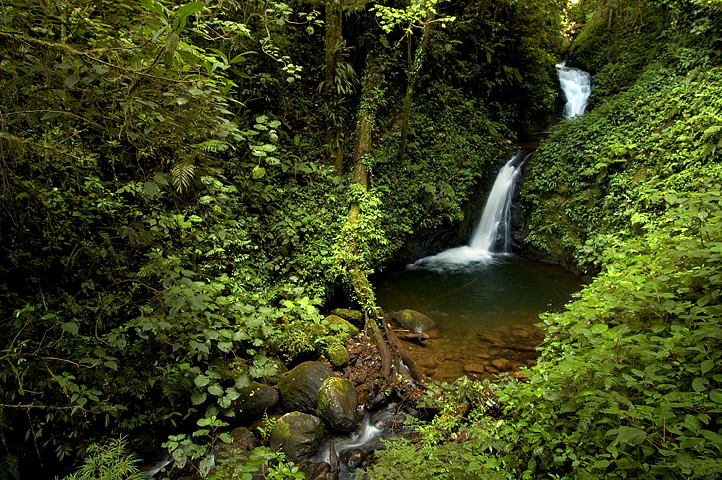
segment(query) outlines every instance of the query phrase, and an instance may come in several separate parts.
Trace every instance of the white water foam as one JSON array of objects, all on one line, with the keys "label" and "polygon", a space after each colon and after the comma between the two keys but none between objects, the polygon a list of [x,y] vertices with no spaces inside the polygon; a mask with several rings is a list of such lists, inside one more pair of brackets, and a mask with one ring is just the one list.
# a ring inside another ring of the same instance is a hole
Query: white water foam
[{"label": "white water foam", "polygon": [[509,230],[511,201],[513,196],[515,183],[520,173],[521,167],[526,159],[522,159],[523,152],[518,151],[511,154],[508,161],[499,172],[490,193],[480,220],[468,245],[449,249],[433,256],[424,257],[407,268],[414,269],[436,269],[451,266],[462,266],[482,262],[488,262],[492,260],[494,254],[509,252]]},{"label": "white water foam", "polygon": [[584,113],[587,107],[592,87],[592,79],[590,73],[574,68],[566,67],[563,62],[556,65],[561,88],[567,101],[564,108],[563,117],[569,119]]}]

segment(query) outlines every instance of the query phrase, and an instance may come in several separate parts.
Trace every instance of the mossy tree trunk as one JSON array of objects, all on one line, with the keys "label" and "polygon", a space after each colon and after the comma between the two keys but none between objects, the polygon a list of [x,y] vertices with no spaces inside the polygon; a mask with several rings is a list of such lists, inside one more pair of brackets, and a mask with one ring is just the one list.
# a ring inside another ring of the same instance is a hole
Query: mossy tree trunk
[{"label": "mossy tree trunk", "polygon": [[335,107],[338,103],[338,96],[334,84],[334,77],[339,55],[338,47],[342,40],[343,14],[341,0],[327,0],[326,5],[325,25],[326,29],[325,44],[325,83],[324,93],[328,107],[325,139],[327,163],[334,168],[335,175],[341,175],[343,171],[343,150],[341,142],[341,123],[336,116],[343,114]]},{"label": "mossy tree trunk", "polygon": [[403,109],[401,128],[401,136],[399,152],[399,162],[403,164],[407,145],[407,140],[410,123],[410,116],[414,90],[423,61],[431,32],[431,26],[433,23],[433,13],[429,12],[426,21],[423,26],[423,32],[421,41],[416,50],[415,54],[412,59],[412,37],[408,36],[408,59],[409,63],[408,68],[408,80]]}]

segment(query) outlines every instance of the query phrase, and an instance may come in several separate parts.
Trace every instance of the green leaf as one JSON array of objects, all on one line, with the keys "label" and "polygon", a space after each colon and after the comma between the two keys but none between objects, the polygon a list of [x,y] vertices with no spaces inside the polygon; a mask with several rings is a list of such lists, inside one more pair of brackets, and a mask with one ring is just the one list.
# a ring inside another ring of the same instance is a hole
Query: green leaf
[{"label": "green leaf", "polygon": [[215,383],[208,387],[208,392],[214,396],[218,396],[223,395],[224,392],[222,387],[219,385]]},{"label": "green leaf", "polygon": [[78,335],[79,331],[79,326],[74,322],[67,322],[62,324],[62,329],[67,332],[72,334],[73,335]]},{"label": "green leaf", "polygon": [[77,74],[72,74],[67,77],[66,77],[64,82],[67,87],[70,88],[74,87],[78,82],[79,82],[80,78]]},{"label": "green leaf", "polygon": [[591,333],[596,334],[600,334],[608,330],[608,325],[603,323],[597,323],[599,324],[594,324],[589,330]]},{"label": "green leaf", "polygon": [[176,20],[174,23],[174,28],[183,29],[185,26],[187,21],[187,17],[196,13],[200,11],[204,8],[205,4],[202,2],[192,2],[184,5],[174,12],[176,16]]},{"label": "green leaf", "polygon": [[210,381],[208,377],[202,374],[199,374],[199,375],[195,377],[194,382],[196,386],[201,387],[207,385]]},{"label": "green leaf", "polygon": [[711,389],[709,396],[712,401],[716,403],[722,403],[722,390],[714,389],[712,391]]},{"label": "green leaf", "polygon": [[710,371],[714,366],[714,361],[712,360],[706,360],[701,363],[701,370],[702,374],[704,374]]},{"label": "green leaf", "polygon": [[192,394],[191,399],[193,405],[197,405],[201,404],[206,401],[207,397],[207,393],[204,391],[197,391]]},{"label": "green leaf", "polygon": [[692,384],[692,388],[693,388],[695,392],[699,393],[705,390],[709,384],[708,380],[702,377],[698,377],[693,380]]},{"label": "green leaf", "polygon": [[155,196],[159,191],[158,187],[156,183],[152,181],[146,181],[143,186],[146,194],[151,197]]},{"label": "green leaf", "polygon": [[722,450],[722,436],[714,432],[707,430],[700,430],[700,432],[704,438],[708,440],[714,444],[719,450]]},{"label": "green leaf", "polygon": [[252,173],[252,178],[254,179],[258,179],[262,178],[265,174],[265,168],[261,167],[257,165],[253,168]]},{"label": "green leaf", "polygon": [[645,431],[635,427],[621,426],[618,430],[618,434],[616,440],[620,444],[639,445],[646,439],[647,435]]}]

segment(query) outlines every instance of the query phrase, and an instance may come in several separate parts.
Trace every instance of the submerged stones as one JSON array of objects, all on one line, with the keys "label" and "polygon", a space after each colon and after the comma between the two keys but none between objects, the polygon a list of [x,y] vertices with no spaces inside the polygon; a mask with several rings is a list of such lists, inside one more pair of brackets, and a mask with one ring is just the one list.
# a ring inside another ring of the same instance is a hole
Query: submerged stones
[{"label": "submerged stones", "polygon": [[350,432],[355,429],[359,419],[357,414],[358,400],[358,395],[356,390],[352,383],[345,379],[334,377],[326,379],[323,384],[318,393],[317,407],[316,414],[328,425],[334,429],[344,432]]},{"label": "submerged stones", "polygon": [[278,383],[278,389],[280,393],[283,404],[287,410],[296,411],[311,414],[315,413],[317,405],[317,395],[325,379],[335,376],[333,370],[326,364],[319,362],[308,361],[300,364],[285,374]]},{"label": "submerged stones", "polygon": [[402,328],[418,333],[426,333],[431,338],[438,338],[438,328],[432,319],[420,312],[409,309],[405,309],[400,311],[392,313],[391,315],[394,321]]}]

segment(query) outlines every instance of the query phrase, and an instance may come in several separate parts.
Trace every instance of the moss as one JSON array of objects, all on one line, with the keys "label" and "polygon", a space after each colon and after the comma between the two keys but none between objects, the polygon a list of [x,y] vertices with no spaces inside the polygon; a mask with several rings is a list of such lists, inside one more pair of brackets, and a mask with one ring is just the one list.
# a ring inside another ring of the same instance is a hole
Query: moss
[{"label": "moss", "polygon": [[325,352],[325,356],[333,367],[340,367],[348,363],[349,359],[349,354],[347,350],[343,345],[337,343],[331,345],[327,348]]},{"label": "moss", "polygon": [[[325,318],[325,323],[332,325],[342,327],[340,328],[344,330],[351,336],[356,336],[361,332],[358,328],[347,320],[337,315],[332,314]],[[360,319],[360,312],[355,312],[359,314]]]}]

